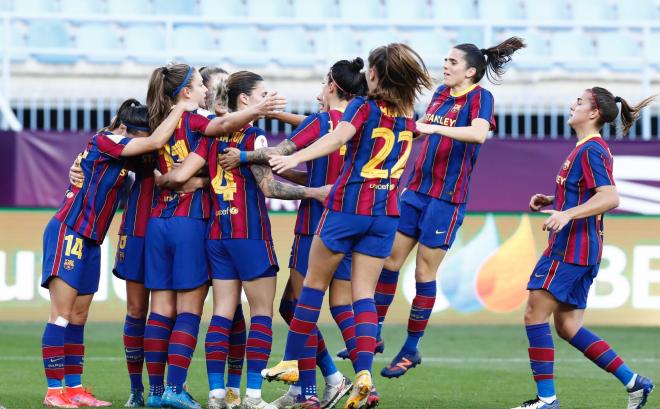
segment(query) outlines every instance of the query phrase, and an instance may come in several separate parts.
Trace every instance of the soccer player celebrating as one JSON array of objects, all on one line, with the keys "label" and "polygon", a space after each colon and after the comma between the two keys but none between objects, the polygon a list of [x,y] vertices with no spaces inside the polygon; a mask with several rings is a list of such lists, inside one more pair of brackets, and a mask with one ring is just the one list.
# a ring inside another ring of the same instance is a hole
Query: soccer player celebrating
[{"label": "soccer player celebrating", "polygon": [[276,172],[292,169],[301,163],[329,155],[347,143],[346,162],[325,203],[326,208],[311,246],[308,269],[287,338],[284,360],[264,373],[266,378],[294,382],[299,378],[297,361],[306,342],[315,329],[324,295],[334,274],[346,253],[352,253],[352,278],[351,282],[357,344],[354,352],[356,379],[346,407],[355,409],[364,406],[372,388],[371,370],[373,361],[377,323],[374,295],[377,280],[385,258],[389,255],[398,223],[398,183],[411,150],[414,129],[413,106],[418,93],[432,84],[430,76],[420,56],[406,45],[395,43],[377,48],[370,53],[367,77],[368,97],[355,97],[348,105],[339,124],[333,131],[308,147],[289,156],[273,156],[270,162]]},{"label": "soccer player celebrating", "polygon": [[452,244],[464,218],[470,178],[481,146],[485,141],[489,131],[495,127],[493,95],[478,84],[485,75],[492,81],[499,80],[503,72],[503,65],[510,60],[513,53],[525,45],[520,38],[512,37],[493,47],[481,50],[473,44],[460,44],[450,49],[445,59],[443,84],[437,88],[423,118],[418,121],[417,130],[428,135],[415,164],[413,173],[405,191],[401,196],[401,217],[391,254],[386,260],[378,282],[375,298],[378,314],[377,351],[384,348],[380,333],[388,309],[394,297],[400,269],[413,248],[418,244],[415,269],[416,293],[412,303],[408,324],[408,335],[401,349],[388,366],[382,369],[381,376],[396,379],[421,362],[418,344],[423,335],[432,311],[436,295],[436,278],[439,265]]},{"label": "soccer player celebrating", "polygon": [[[145,287],[151,290],[151,310],[145,330],[145,357],[150,380],[150,391],[146,406],[155,407],[168,405],[177,408],[200,408],[199,404],[183,389],[191,359],[195,348],[204,299],[208,291],[208,269],[205,247],[206,228],[211,206],[208,189],[200,189],[190,194],[181,194],[172,189],[158,188],[147,229],[145,264]],[[160,173],[167,174],[173,167],[174,163],[182,160],[197,147],[202,136],[220,136],[240,129],[244,124],[260,117],[274,109],[285,107],[286,99],[273,95],[267,95],[260,102],[242,111],[211,119],[197,114],[185,113],[164,149],[160,150],[156,166]],[[155,69],[150,79],[147,96],[150,126],[154,126],[160,123],[175,103],[190,101],[198,107],[204,104],[206,90],[200,74],[191,65],[175,64]],[[162,385],[166,360],[168,365],[167,389]]]},{"label": "soccer player celebrating", "polygon": [[[330,68],[317,99],[321,106],[321,112],[310,115],[293,131],[291,135],[277,146],[243,153],[246,162],[268,164],[269,155],[286,155],[291,154],[310,145],[331,131],[337,126],[350,99],[366,93],[367,87],[365,75],[361,71],[365,64],[360,57],[352,61],[344,60],[338,61]],[[351,382],[338,371],[325,347],[324,339],[316,327],[299,359],[300,379],[296,385],[292,385],[287,393],[272,403],[279,408],[288,407],[309,407],[319,403],[316,393],[316,364],[320,369],[327,383],[321,403],[321,407],[333,407],[350,389]],[[291,322],[296,301],[299,297],[308,268],[308,258],[313,237],[324,210],[323,205],[317,201],[306,199],[301,202],[294,230],[295,236],[289,261],[290,277],[280,305],[280,312],[287,323]],[[351,258],[349,253],[343,259],[330,286],[330,301],[331,311],[338,322],[347,343],[354,350],[354,327],[350,294],[351,290],[350,279]],[[306,173],[293,170],[286,171],[281,176],[309,187],[318,187],[335,183],[343,165],[346,146],[342,147],[328,156],[315,159],[306,163]],[[222,156],[220,163],[226,170],[240,164],[240,151],[231,150]]]},{"label": "soccer player celebrating", "polygon": [[652,102],[654,97],[647,98],[633,108],[623,99],[600,87],[594,87],[584,91],[570,107],[569,125],[575,130],[579,141],[563,163],[557,175],[554,195],[534,194],[530,201],[531,211],[538,211],[546,206],[553,205],[553,210],[543,210],[548,216],[542,228],[549,231],[549,244],[534,269],[527,287],[530,291],[524,318],[529,345],[529,355],[532,372],[537,386],[537,398],[525,402],[516,409],[555,409],[560,407],[555,394],[554,377],[554,346],[549,320],[552,314],[558,335],[580,351],[602,369],[613,374],[626,388],[629,394],[628,409],[642,408],[654,386],[651,380],[633,372],[605,341],[582,325],[589,289],[598,272],[603,247],[603,213],[618,207],[619,199],[613,177],[613,158],[607,145],[598,132],[603,125],[613,123],[619,115],[619,103],[624,135],[638,118],[640,110]]},{"label": "soccer player celebrating", "polygon": [[[251,321],[247,345],[247,396],[243,402],[243,408],[250,409],[275,408],[261,398],[261,370],[266,367],[272,340],[272,317],[278,267],[274,252],[265,196],[283,199],[311,199],[324,200],[329,190],[323,187],[309,188],[285,184],[275,180],[268,165],[252,165],[226,171],[218,165],[218,155],[229,147],[250,151],[267,145],[264,131],[247,123],[238,131],[214,139],[204,138],[193,153],[184,160],[180,168],[171,171],[158,181],[158,185],[185,182],[208,163],[212,189],[213,214],[208,229],[207,250],[212,272],[213,286],[214,312],[206,338],[207,369],[210,388],[209,408],[217,409],[226,408],[224,380],[225,365],[228,349],[228,337],[236,307],[240,301],[241,287],[245,290],[250,307]],[[261,103],[268,94],[262,77],[252,72],[240,71],[230,75],[227,80],[228,106],[231,111],[241,112]]]},{"label": "soccer player celebrating", "polygon": [[[74,408],[80,406],[108,406],[112,403],[96,399],[87,389],[83,388],[81,380],[84,352],[84,327],[93,295],[98,289],[100,274],[100,248],[119,202],[121,189],[128,173],[126,157],[136,156],[161,148],[166,142],[184,111],[194,109],[194,105],[184,102],[176,104],[150,138],[147,109],[134,99],[129,99],[120,106],[115,119],[107,131],[100,132],[91,137],[81,160],[83,179],[81,183],[69,185],[62,206],[44,230],[44,253],[41,285],[49,290],[51,301],[50,317],[43,334],[42,343],[42,354],[48,386],[48,391],[43,403],[50,407]],[[64,377],[66,392],[61,388]]]}]

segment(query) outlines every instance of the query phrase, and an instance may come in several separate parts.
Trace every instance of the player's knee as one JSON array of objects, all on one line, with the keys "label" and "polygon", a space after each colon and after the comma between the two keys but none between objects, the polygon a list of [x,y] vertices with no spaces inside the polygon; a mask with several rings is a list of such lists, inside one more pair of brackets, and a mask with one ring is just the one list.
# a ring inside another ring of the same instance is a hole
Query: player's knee
[{"label": "player's knee", "polygon": [[75,310],[70,316],[69,321],[71,324],[80,325],[84,325],[86,322],[88,318],[88,310],[80,309],[79,310]]},{"label": "player's knee", "polygon": [[579,327],[575,325],[575,323],[569,321],[561,320],[555,320],[555,328],[558,336],[567,341],[570,341],[575,335],[579,329]]},{"label": "player's knee", "polygon": [[416,282],[427,282],[434,281],[436,278],[437,272],[430,268],[429,268],[428,264],[424,263],[417,263],[415,270],[415,276]]},{"label": "player's knee", "polygon": [[138,319],[142,319],[146,318],[148,311],[147,305],[143,303],[137,302],[127,302],[127,315],[133,318]]},{"label": "player's knee", "polygon": [[391,271],[399,271],[405,261],[405,255],[399,254],[393,249],[391,255],[386,258],[384,264],[384,268]]}]

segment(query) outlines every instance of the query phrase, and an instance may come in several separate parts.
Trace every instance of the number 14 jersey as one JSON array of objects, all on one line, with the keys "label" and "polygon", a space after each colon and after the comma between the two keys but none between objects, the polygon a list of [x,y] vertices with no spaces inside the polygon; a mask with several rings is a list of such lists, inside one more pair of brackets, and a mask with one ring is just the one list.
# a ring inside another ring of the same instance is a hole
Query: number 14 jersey
[{"label": "number 14 jersey", "polygon": [[384,103],[362,97],[356,97],[348,104],[341,121],[350,122],[357,130],[355,135],[346,144],[347,148],[344,165],[340,174],[324,204],[328,209],[339,212],[363,215],[376,216],[382,215],[399,216],[398,195],[398,185],[411,150],[415,123],[412,117],[393,116]]}]

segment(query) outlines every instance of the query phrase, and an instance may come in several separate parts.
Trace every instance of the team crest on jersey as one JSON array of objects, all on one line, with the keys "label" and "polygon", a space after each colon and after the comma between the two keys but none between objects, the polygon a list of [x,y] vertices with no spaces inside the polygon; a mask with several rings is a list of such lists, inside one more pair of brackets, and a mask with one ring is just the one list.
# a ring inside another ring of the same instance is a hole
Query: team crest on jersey
[{"label": "team crest on jersey", "polygon": [[74,194],[73,192],[69,190],[69,191],[66,192],[66,197],[70,199],[71,198],[75,195]]},{"label": "team crest on jersey", "polygon": [[125,256],[123,251],[118,253],[118,257],[120,262],[124,262]]},{"label": "team crest on jersey", "polygon": [[75,261],[72,259],[65,259],[63,265],[63,267],[67,270],[72,270],[74,269]]},{"label": "team crest on jersey", "polygon": [[450,111],[453,113],[459,113],[462,106],[461,104],[454,104]]},{"label": "team crest on jersey", "polygon": [[570,166],[571,162],[570,160],[566,160],[563,165],[562,168],[563,170],[567,170]]}]

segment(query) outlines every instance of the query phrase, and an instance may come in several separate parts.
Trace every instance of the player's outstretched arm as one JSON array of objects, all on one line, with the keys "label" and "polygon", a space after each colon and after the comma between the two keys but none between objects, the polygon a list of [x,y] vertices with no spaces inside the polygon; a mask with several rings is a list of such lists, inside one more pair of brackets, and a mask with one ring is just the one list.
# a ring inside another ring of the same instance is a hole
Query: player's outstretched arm
[{"label": "player's outstretched arm", "polygon": [[307,171],[302,171],[293,169],[289,169],[277,175],[291,182],[295,183],[299,185],[307,185]]},{"label": "player's outstretched arm", "polygon": [[343,121],[339,123],[334,131],[320,138],[315,142],[306,148],[301,150],[290,156],[282,156],[276,155],[272,156],[269,162],[275,172],[280,173],[286,170],[295,168],[298,164],[312,160],[321,157],[326,156],[337,150],[354,136],[356,132],[356,128],[349,122]]},{"label": "player's outstretched arm", "polygon": [[204,133],[207,136],[220,136],[237,131],[246,124],[258,119],[261,117],[266,116],[275,111],[282,110],[286,105],[287,101],[285,97],[279,95],[275,92],[267,95],[260,103],[242,110],[225,115],[221,117],[217,117],[209,122]]},{"label": "player's outstretched arm", "polygon": [[276,119],[289,124],[295,127],[299,126],[305,119],[306,117],[305,115],[295,114],[287,112],[275,112],[268,114],[268,118]]},{"label": "player's outstretched arm", "polygon": [[120,155],[126,157],[131,156],[135,156],[160,149],[165,145],[173,133],[182,115],[186,111],[193,111],[197,105],[189,101],[183,101],[176,104],[165,119],[148,138],[132,138],[122,151]]},{"label": "player's outstretched arm", "polygon": [[156,177],[156,184],[160,187],[177,190],[190,179],[195,176],[200,169],[206,164],[206,160],[194,152],[191,152],[178,167],[172,169],[163,176],[158,170],[153,170]]},{"label": "player's outstretched arm", "polygon": [[272,147],[259,148],[253,151],[243,151],[244,158],[241,161],[241,151],[236,148],[226,148],[218,160],[221,167],[226,171],[239,167],[242,163],[259,164],[267,164],[271,155],[289,155],[297,151],[296,145],[290,139],[285,139],[276,146]]},{"label": "player's outstretched arm", "polygon": [[596,193],[587,202],[564,211],[548,210],[541,211],[549,215],[544,223],[543,230],[559,231],[569,223],[572,219],[579,219],[602,214],[619,206],[619,196],[615,185],[606,185],[595,188]]},{"label": "player's outstretched arm", "polygon": [[319,188],[309,188],[301,186],[297,186],[275,180],[271,169],[265,165],[251,165],[250,168],[260,188],[266,197],[291,200],[312,199],[323,201],[330,190],[325,187]]},{"label": "player's outstretched arm", "polygon": [[554,196],[550,196],[539,193],[536,194],[534,194],[530,200],[529,206],[532,211],[536,212],[540,211],[543,207],[554,204]]},{"label": "player's outstretched arm", "polygon": [[472,121],[470,126],[456,127],[451,127],[425,123],[419,120],[416,124],[417,131],[424,134],[439,134],[463,142],[483,144],[486,141],[490,127],[490,124],[485,120],[481,118],[476,118]]}]

